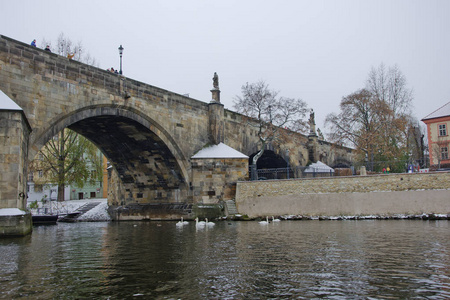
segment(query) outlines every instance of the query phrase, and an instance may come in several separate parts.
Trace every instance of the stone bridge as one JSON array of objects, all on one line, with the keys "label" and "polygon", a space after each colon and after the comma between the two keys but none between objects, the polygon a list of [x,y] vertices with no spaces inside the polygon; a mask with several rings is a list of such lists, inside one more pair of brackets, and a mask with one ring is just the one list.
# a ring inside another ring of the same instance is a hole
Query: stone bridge
[{"label": "stone bridge", "polygon": [[[27,166],[44,144],[64,128],[70,128],[91,140],[105,155],[113,168],[111,191],[108,196],[109,206],[122,207],[133,205],[214,203],[233,197],[233,186],[237,180],[243,180],[247,178],[248,160],[244,155],[238,163],[226,161],[224,156],[210,162],[192,157],[206,146],[222,143],[248,156],[258,151],[256,133],[242,121],[242,115],[225,109],[220,102],[220,91],[218,83],[213,85],[211,98],[204,102],[187,97],[51,53],[4,36],[0,36],[0,90],[24,111],[0,111],[1,123],[0,163],[3,169],[0,175],[0,208],[15,208],[24,209],[26,205]],[[272,146],[274,151],[290,161],[291,166],[305,165],[309,159],[322,161],[330,165],[351,160],[351,150],[317,140],[317,135],[307,136],[295,133],[295,137],[289,144]],[[142,213],[130,213],[129,218],[143,218]],[[289,158],[284,154],[289,148]]]}]

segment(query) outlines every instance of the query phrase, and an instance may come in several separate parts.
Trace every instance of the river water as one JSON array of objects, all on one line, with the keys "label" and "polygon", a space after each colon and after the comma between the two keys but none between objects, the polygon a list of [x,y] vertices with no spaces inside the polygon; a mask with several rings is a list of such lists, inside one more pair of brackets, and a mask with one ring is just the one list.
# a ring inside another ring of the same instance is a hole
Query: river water
[{"label": "river water", "polygon": [[318,298],[333,299],[450,299],[450,222],[446,220],[436,221],[402,220],[316,221],[284,221],[261,225],[257,221],[241,222],[218,221],[214,227],[198,229],[193,221],[181,228],[175,227],[175,222],[61,223],[57,225],[35,227],[32,235],[20,238],[0,239],[0,299],[287,299],[291,298],[302,299]]}]

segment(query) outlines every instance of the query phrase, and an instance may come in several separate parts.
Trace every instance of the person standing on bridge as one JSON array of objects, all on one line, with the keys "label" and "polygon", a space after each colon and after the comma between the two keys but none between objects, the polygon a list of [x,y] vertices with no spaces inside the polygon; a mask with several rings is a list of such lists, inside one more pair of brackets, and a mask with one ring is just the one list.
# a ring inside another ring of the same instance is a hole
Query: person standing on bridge
[{"label": "person standing on bridge", "polygon": [[36,39],[35,39],[31,42],[31,46],[36,47]]},{"label": "person standing on bridge", "polygon": [[45,49],[45,51],[51,52],[50,47],[48,44]]}]

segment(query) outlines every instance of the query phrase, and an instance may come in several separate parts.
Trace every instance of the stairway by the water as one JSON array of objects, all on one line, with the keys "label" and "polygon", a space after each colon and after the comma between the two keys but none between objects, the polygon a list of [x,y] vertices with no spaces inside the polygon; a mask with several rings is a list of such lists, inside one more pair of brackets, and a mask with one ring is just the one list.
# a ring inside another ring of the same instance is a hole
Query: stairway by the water
[{"label": "stairway by the water", "polygon": [[75,212],[69,213],[65,216],[57,221],[61,222],[77,222],[77,220],[79,217],[95,207],[101,203],[102,202],[90,202],[85,204],[76,210]]},{"label": "stairway by the water", "polygon": [[234,215],[238,214],[237,207],[236,209],[235,201],[233,200],[226,200],[225,203],[226,207],[227,215]]}]

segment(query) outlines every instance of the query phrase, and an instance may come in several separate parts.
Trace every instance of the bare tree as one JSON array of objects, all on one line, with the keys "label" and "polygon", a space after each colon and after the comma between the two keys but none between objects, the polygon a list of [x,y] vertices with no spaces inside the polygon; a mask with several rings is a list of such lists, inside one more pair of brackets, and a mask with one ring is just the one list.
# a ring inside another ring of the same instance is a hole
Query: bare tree
[{"label": "bare tree", "polygon": [[382,101],[378,101],[369,90],[363,89],[344,97],[341,101],[340,106],[340,114],[332,113],[326,116],[325,124],[331,128],[329,139],[333,142],[344,145],[349,145],[354,147],[363,153],[365,157],[372,161],[376,152],[379,139],[378,134],[380,129],[383,125],[380,119],[380,115],[389,111],[388,107]]},{"label": "bare tree", "polygon": [[299,132],[306,132],[306,125],[305,118],[307,111],[307,105],[303,100],[283,97],[278,97],[278,92],[270,89],[268,85],[263,81],[259,81],[251,84],[247,83],[241,87],[242,96],[236,96],[234,100],[234,107],[236,111],[247,117],[246,120],[247,124],[255,128],[259,139],[259,151],[253,158],[252,165],[256,166],[257,161],[263,154],[267,144],[282,140],[287,138],[285,128]]},{"label": "bare tree", "polygon": [[410,152],[408,149],[411,123],[412,90],[408,89],[406,85],[406,79],[397,66],[387,69],[382,63],[377,69],[373,68],[370,72],[366,84],[366,88],[358,91],[343,98],[340,105],[341,110],[339,114],[334,113],[327,115],[326,124],[332,129],[328,137],[334,142],[352,145],[363,154],[365,159],[373,163],[374,159],[381,160],[406,160]]},{"label": "bare tree", "polygon": [[84,47],[81,41],[79,41],[75,44],[71,39],[67,37],[61,32],[58,37],[56,41],[56,47],[52,46],[52,42],[45,39],[43,39],[41,43],[41,47],[44,48],[49,45],[52,52],[56,53],[62,56],[69,57],[72,59],[91,65],[98,67],[98,63],[97,62]]},{"label": "bare tree", "polygon": [[392,111],[392,117],[395,118],[405,115],[411,115],[411,111],[413,98],[413,94],[412,89],[407,88],[406,78],[400,70],[397,65],[395,65],[387,70],[384,64],[380,64],[378,68],[372,67],[366,83],[366,89],[372,93],[373,93],[376,98],[387,103]]},{"label": "bare tree", "polygon": [[[386,125],[382,129],[385,144],[395,145],[399,146],[398,148],[406,147],[407,138],[411,116],[412,103],[413,99],[413,91],[407,87],[406,79],[400,70],[397,65],[391,67],[386,70],[385,64],[380,64],[378,68],[372,67],[366,83],[366,87],[379,101],[383,101],[390,109],[390,112],[380,116],[380,121]],[[385,150],[393,150],[391,147]]]}]

